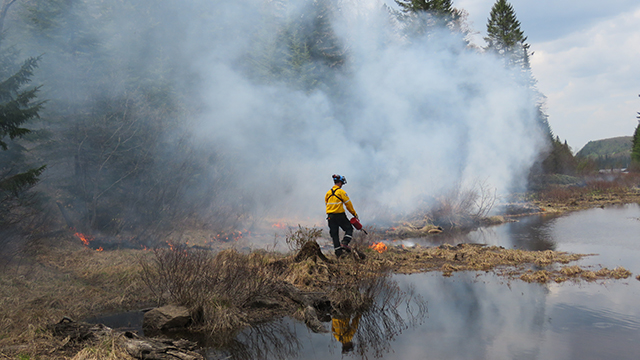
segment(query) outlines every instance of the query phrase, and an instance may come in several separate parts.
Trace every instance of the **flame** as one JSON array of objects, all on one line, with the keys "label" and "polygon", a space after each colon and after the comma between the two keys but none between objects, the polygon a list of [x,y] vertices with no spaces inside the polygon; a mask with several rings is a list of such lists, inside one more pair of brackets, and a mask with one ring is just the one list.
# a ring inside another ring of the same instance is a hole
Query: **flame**
[{"label": "flame", "polygon": [[272,228],[285,229],[287,228],[287,226],[286,224],[281,222],[277,222],[277,223],[272,224]]},{"label": "flame", "polygon": [[371,245],[370,247],[380,253],[387,251],[387,247],[383,242],[379,242]]},{"label": "flame", "polygon": [[104,250],[103,247],[99,247],[99,248],[95,250],[99,252],[100,252]]},{"label": "flame", "polygon": [[218,233],[215,237],[217,240],[226,242],[231,241],[236,241],[243,238],[246,235],[250,236],[252,232],[246,229],[242,229],[244,230],[234,230],[230,232],[228,232]]},{"label": "flame", "polygon": [[74,235],[76,236],[82,241],[83,245],[88,246],[91,240],[94,238],[86,236],[84,234],[77,232]]}]

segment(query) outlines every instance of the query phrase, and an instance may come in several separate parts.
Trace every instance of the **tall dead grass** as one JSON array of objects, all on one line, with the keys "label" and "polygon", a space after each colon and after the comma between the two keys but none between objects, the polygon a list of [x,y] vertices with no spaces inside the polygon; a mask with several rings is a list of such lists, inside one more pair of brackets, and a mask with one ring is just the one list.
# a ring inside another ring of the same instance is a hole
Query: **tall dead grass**
[{"label": "tall dead grass", "polygon": [[465,187],[459,184],[446,193],[436,198],[434,203],[429,206],[427,212],[420,217],[429,219],[431,223],[448,228],[463,228],[472,226],[478,224],[481,220],[487,216],[495,204],[497,197],[496,190],[491,188],[487,183],[479,181],[469,187]]},{"label": "tall dead grass", "polygon": [[154,250],[154,256],[151,261],[142,261],[143,278],[159,304],[175,304],[189,308],[199,330],[213,333],[235,330],[248,325],[249,319],[246,312],[242,310],[256,300],[275,296],[278,290],[273,278],[265,266],[267,261],[264,256],[256,253],[249,255],[241,254],[234,250],[225,250],[215,254],[209,251],[189,248],[185,245],[176,244],[167,249],[163,248]]},{"label": "tall dead grass", "polygon": [[295,251],[301,250],[304,244],[310,241],[315,241],[322,236],[322,229],[316,228],[317,227],[309,228],[298,225],[298,230],[289,229],[287,234],[285,237],[285,241],[288,246],[290,250]]},{"label": "tall dead grass", "polygon": [[603,174],[595,176],[585,177],[580,185],[550,185],[537,194],[538,200],[549,202],[564,203],[573,200],[580,199],[587,200],[604,196],[621,196],[625,194],[630,190],[640,185],[640,174],[618,173],[613,174]]}]

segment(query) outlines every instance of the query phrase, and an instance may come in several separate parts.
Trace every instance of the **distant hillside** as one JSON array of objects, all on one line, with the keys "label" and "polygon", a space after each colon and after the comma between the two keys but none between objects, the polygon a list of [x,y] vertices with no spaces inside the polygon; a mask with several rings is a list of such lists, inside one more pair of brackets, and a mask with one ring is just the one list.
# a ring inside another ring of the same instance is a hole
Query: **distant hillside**
[{"label": "distant hillside", "polygon": [[575,156],[579,158],[587,158],[596,161],[600,169],[615,168],[625,168],[629,165],[633,136],[624,136],[588,142]]}]

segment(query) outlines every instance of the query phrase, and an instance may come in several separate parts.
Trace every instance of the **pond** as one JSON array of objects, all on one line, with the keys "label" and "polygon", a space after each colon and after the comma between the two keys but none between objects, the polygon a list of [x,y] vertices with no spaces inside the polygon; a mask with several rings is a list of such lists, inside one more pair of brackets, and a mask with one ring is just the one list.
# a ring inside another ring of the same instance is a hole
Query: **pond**
[{"label": "pond", "polygon": [[[393,278],[401,288],[411,288],[426,301],[427,313],[418,318],[401,306],[398,314],[376,314],[377,318],[362,316],[351,345],[345,349],[332,333],[312,333],[301,323],[288,319],[252,328],[239,335],[233,348],[221,351],[210,349],[207,354],[207,359],[339,359],[343,358],[428,359],[637,359],[640,352],[640,281],[634,279],[640,272],[640,206],[632,204],[618,207],[599,208],[557,216],[535,216],[525,217],[516,222],[478,230],[463,236],[451,237],[441,236],[426,245],[438,245],[442,243],[480,243],[532,250],[551,250],[596,254],[578,261],[579,265],[612,268],[623,266],[634,274],[630,279],[599,282],[531,284],[518,280],[510,280],[482,272],[459,272],[448,278],[436,273],[397,275]],[[405,242],[425,242],[417,238]],[[331,329],[331,322],[326,322],[327,330]]]},{"label": "pond", "polygon": [[[445,278],[439,272],[392,276],[399,288],[419,299],[426,308],[416,307],[416,300],[407,307],[403,302],[395,310],[381,305],[372,313],[340,320],[340,324],[329,318],[324,324],[328,333],[313,333],[302,323],[289,318],[252,327],[241,332],[227,349],[207,349],[207,359],[401,359],[581,359],[637,359],[640,352],[640,282],[635,278],[640,272],[640,206],[636,204],[615,207],[599,208],[561,215],[530,216],[521,218],[516,222],[480,229],[464,235],[451,236],[443,234],[425,239],[401,240],[407,244],[418,243],[423,246],[437,246],[442,244],[477,243],[530,250],[551,250],[598,255],[589,256],[576,263],[583,266],[614,268],[622,265],[634,274],[628,279],[596,282],[532,284],[500,277],[484,272],[458,272]],[[332,326],[353,331],[341,343],[332,331]],[[133,320],[133,329],[139,327],[139,323]],[[118,326],[102,319],[107,326]],[[130,317],[124,326],[132,326]]]}]

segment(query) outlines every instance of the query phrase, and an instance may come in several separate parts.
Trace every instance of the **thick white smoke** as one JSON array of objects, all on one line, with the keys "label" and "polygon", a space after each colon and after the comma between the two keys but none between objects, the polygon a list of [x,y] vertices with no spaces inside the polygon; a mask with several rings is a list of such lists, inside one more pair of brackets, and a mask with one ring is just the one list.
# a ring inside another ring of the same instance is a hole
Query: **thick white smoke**
[{"label": "thick white smoke", "polygon": [[[520,84],[515,73],[506,69],[500,59],[466,48],[459,36],[445,29],[411,41],[401,37],[378,1],[368,0],[355,3],[344,2],[333,25],[336,34],[349,51],[349,69],[341,83],[348,97],[336,116],[336,105],[331,96],[318,89],[310,93],[281,84],[255,84],[234,63],[249,47],[251,37],[255,36],[255,25],[267,11],[258,12],[252,21],[233,21],[227,17],[224,23],[234,23],[235,31],[244,35],[216,39],[206,56],[195,64],[206,85],[202,94],[206,107],[198,131],[202,138],[214,144],[230,159],[238,198],[252,198],[253,204],[272,216],[307,219],[320,223],[324,215],[323,196],[332,184],[330,175],[337,173],[348,177],[346,188],[362,218],[378,216],[382,208],[395,214],[413,211],[426,198],[436,196],[455,186],[481,181],[503,194],[514,186],[524,185],[524,178],[543,142],[535,124],[535,107],[529,90]],[[289,5],[290,12],[301,11],[305,7]],[[240,31],[236,26],[248,26]],[[247,40],[236,44],[238,38]]]}]

